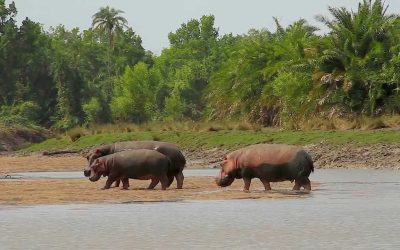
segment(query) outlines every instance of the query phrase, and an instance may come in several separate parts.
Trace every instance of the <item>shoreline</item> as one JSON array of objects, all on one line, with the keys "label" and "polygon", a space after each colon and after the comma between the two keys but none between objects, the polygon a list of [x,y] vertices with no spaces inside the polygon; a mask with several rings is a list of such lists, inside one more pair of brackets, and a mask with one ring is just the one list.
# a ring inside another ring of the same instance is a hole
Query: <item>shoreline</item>
[{"label": "shoreline", "polygon": [[[340,145],[326,144],[322,143],[310,144],[302,147],[312,156],[315,169],[349,168],[364,169],[383,169],[400,170],[400,143],[379,143],[367,145],[361,145],[354,143],[349,143]],[[48,155],[38,152],[27,154],[22,154],[18,152],[8,152],[0,155],[0,175],[4,175],[11,172],[50,171],[81,171],[87,166],[87,161],[83,154],[77,153],[66,153],[62,154]],[[224,155],[230,151],[224,148],[211,148],[213,149],[183,151],[187,161],[186,168],[191,169],[217,168]]]},{"label": "shoreline", "polygon": [[[47,204],[108,203],[159,202],[187,201],[200,200],[258,199],[290,199],[307,197],[307,192],[298,193],[289,191],[293,187],[293,183],[285,182],[272,183],[273,192],[264,192],[260,181],[254,180],[251,185],[250,194],[242,191],[243,181],[237,180],[230,187],[220,188],[215,183],[215,177],[193,176],[187,176],[184,182],[184,189],[180,190],[175,189],[176,181],[167,191],[162,191],[159,186],[154,190],[145,190],[150,181],[130,180],[131,186],[127,192],[118,188],[112,188],[108,190],[101,190],[107,178],[103,178],[97,182],[93,183],[86,179],[44,179],[0,180],[0,205],[43,205]],[[348,144],[340,145],[331,145],[318,143],[304,146],[303,148],[312,155],[316,171],[320,169],[338,169],[342,168],[357,169],[400,170],[400,143],[381,143],[369,145]],[[83,155],[75,153],[50,155],[43,155],[38,152],[28,155],[12,152],[0,155],[0,176],[5,176],[9,173],[25,172],[50,171],[83,171],[87,164],[87,160]],[[213,148],[213,149],[190,151],[184,151],[187,161],[187,169],[204,169],[215,168],[228,150],[223,148]],[[311,179],[313,188],[319,185]]]}]

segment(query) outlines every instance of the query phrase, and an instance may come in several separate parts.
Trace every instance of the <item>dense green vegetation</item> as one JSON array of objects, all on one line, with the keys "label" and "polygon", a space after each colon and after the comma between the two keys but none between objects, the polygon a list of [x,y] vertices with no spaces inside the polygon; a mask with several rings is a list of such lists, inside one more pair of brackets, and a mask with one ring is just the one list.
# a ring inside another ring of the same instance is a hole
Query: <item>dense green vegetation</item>
[{"label": "dense green vegetation", "polygon": [[190,150],[211,149],[216,147],[220,148],[233,149],[256,143],[281,143],[301,145],[320,143],[335,145],[340,145],[350,143],[361,145],[380,143],[394,143],[400,141],[400,133],[397,131],[376,131],[372,130],[362,131],[358,130],[338,131],[282,131],[267,129],[258,131],[250,130],[231,130],[209,131],[151,131],[129,132],[116,132],[85,135],[74,141],[67,137],[59,137],[50,139],[38,144],[34,144],[29,147],[22,150],[22,152],[47,151],[67,150],[86,150],[97,145],[129,140],[161,140],[176,143],[186,150]]},{"label": "dense green vegetation", "polygon": [[275,126],[299,129],[309,123],[318,124],[318,119],[332,121],[336,119],[355,121],[361,117],[374,117],[400,115],[400,17],[387,14],[387,7],[382,0],[363,0],[356,11],[330,7],[330,17],[316,17],[330,29],[326,35],[319,35],[316,28],[301,19],[286,27],[282,27],[276,18],[276,31],[251,29],[244,35],[220,35],[214,24],[215,17],[210,15],[190,20],[168,35],[170,46],[157,55],[143,48],[140,36],[129,26],[122,11],[108,7],[102,8],[92,16],[92,28],[83,31],[76,28],[69,30],[62,25],[45,32],[40,24],[27,18],[18,26],[16,20],[17,8],[14,2],[7,6],[4,0],[0,0],[0,122],[6,126],[15,124],[39,126],[61,130],[67,130],[74,127],[105,123],[133,123],[140,124],[157,121],[243,121],[268,126]]}]

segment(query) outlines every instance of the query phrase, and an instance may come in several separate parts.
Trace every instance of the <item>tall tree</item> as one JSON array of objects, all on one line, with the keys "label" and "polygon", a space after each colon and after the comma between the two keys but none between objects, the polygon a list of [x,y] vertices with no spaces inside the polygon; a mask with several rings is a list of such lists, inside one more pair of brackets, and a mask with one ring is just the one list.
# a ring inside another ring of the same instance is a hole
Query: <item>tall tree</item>
[{"label": "tall tree", "polygon": [[108,55],[107,64],[108,78],[109,88],[105,88],[111,91],[105,95],[108,102],[111,101],[112,96],[111,92],[113,88],[113,79],[111,79],[111,56],[114,45],[113,41],[115,33],[122,30],[123,28],[127,26],[127,20],[123,17],[119,15],[125,12],[106,6],[108,7],[103,7],[96,13],[92,17],[92,27],[97,30],[103,33],[106,33],[108,38]]},{"label": "tall tree", "polygon": [[98,12],[93,15],[92,20],[92,27],[96,29],[98,29],[103,32],[106,32],[108,37],[109,46],[110,50],[113,46],[113,41],[114,33],[117,31],[122,29],[122,28],[127,26],[127,20],[123,17],[119,15],[125,12],[112,8],[111,9],[108,5],[107,7],[102,7]]},{"label": "tall tree", "polygon": [[155,67],[161,77],[161,84],[158,86],[157,101],[162,100],[157,106],[163,108],[164,115],[171,119],[200,119],[205,105],[202,95],[204,88],[208,85],[209,77],[216,67],[217,64],[214,53],[219,50],[214,49],[217,45],[218,29],[214,27],[214,16],[209,16],[202,16],[199,20],[193,19],[183,24],[174,32],[169,33],[168,37],[171,45],[170,48],[164,49],[162,53],[156,60]]},{"label": "tall tree", "polygon": [[0,106],[6,104],[10,104],[13,102],[15,90],[15,72],[14,68],[16,64],[16,59],[18,51],[17,45],[18,37],[17,39],[18,28],[16,24],[15,17],[17,13],[14,2],[13,2],[7,6],[5,4],[5,0],[0,0]]}]

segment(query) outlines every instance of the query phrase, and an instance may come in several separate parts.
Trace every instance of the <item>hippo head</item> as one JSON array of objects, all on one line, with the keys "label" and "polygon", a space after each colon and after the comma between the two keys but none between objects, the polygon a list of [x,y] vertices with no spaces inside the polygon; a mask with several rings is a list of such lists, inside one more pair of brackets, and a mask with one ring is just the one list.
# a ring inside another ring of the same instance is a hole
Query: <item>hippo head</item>
[{"label": "hippo head", "polygon": [[84,169],[83,173],[84,171],[84,176],[87,177],[89,177],[91,172],[90,166],[88,166]]},{"label": "hippo head", "polygon": [[86,157],[88,161],[89,165],[90,166],[94,161],[95,160],[100,157],[103,156],[102,151],[100,149],[96,149],[90,152],[89,153]]},{"label": "hippo head", "polygon": [[226,187],[231,185],[235,179],[235,178],[228,175],[224,176],[226,177],[221,178],[217,177],[216,182],[217,185],[221,187]]},{"label": "hippo head", "polygon": [[100,159],[96,159],[93,163],[93,164],[90,165],[89,169],[90,173],[89,176],[89,180],[93,182],[97,181],[100,179],[101,175],[105,175],[106,173],[106,169],[105,164],[104,162],[99,160]]},{"label": "hippo head", "polygon": [[89,166],[84,169],[84,175],[85,177],[89,177],[90,175],[91,169],[90,167],[94,161],[98,158],[102,156],[102,154],[100,150],[98,149],[95,150],[90,152],[86,155],[86,159],[87,159],[89,164],[87,165]]},{"label": "hippo head", "polygon": [[218,186],[225,187],[231,185],[235,179],[236,178],[240,178],[236,175],[238,175],[239,171],[235,169],[234,170],[234,165],[232,161],[228,160],[226,156],[225,156],[223,161],[221,162],[220,167],[221,165],[221,170],[219,175],[216,179],[216,183]]}]

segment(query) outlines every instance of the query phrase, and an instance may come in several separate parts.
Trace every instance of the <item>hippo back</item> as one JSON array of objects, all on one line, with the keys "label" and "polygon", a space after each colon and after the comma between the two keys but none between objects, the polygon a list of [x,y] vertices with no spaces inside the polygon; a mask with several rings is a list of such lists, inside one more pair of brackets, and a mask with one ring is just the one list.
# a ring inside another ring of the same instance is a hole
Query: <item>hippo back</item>
[{"label": "hippo back", "polygon": [[172,168],[172,172],[178,173],[182,171],[185,166],[186,162],[185,158],[179,148],[174,144],[166,142],[154,141],[128,141],[126,142],[118,142],[114,144],[113,152],[119,152],[127,150],[140,149],[149,149],[158,151],[166,156],[170,159],[173,166]]},{"label": "hippo back", "polygon": [[249,167],[255,167],[261,164],[271,164],[275,165],[288,163],[294,160],[299,152],[302,151],[301,147],[291,145],[277,144],[257,144],[255,145],[251,145],[233,152],[227,155],[227,158],[231,157],[235,157],[238,165],[235,167],[240,167],[244,166]]},{"label": "hippo back", "polygon": [[161,153],[154,150],[144,149],[136,149],[134,150],[128,150],[115,153],[109,156],[111,157],[108,159],[112,161],[108,164],[113,166],[117,172],[121,173],[131,178],[136,178],[150,174],[159,174],[168,172],[171,165],[169,158],[165,155]]}]

